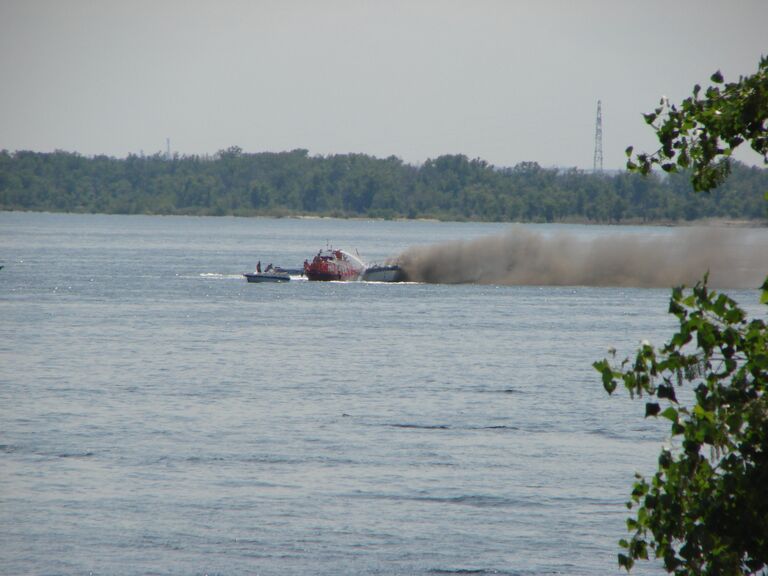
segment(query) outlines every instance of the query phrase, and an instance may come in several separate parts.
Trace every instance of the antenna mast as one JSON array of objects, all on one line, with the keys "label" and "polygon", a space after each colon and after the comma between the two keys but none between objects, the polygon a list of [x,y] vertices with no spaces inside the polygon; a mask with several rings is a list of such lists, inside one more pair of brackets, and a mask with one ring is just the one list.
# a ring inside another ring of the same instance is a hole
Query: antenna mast
[{"label": "antenna mast", "polygon": [[594,153],[593,162],[593,172],[603,172],[603,157],[602,134],[602,124],[601,103],[598,99],[597,106]]}]

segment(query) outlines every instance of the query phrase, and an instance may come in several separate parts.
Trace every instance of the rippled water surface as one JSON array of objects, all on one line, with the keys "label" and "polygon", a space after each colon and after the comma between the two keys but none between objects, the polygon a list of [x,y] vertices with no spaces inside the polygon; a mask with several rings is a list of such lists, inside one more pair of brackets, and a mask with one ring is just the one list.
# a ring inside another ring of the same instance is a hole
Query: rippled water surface
[{"label": "rippled water surface", "polygon": [[[317,220],[94,216],[4,213],[0,214],[0,478],[0,563],[7,574],[516,574],[616,574],[617,540],[624,536],[625,504],[635,471],[651,473],[666,430],[661,422],[643,420],[643,405],[621,394],[608,398],[592,365],[612,345],[627,355],[643,337],[661,343],[675,326],[666,313],[668,290],[349,283],[247,284],[240,274],[260,261],[295,267],[329,242],[376,261],[412,246],[505,231],[505,225]],[[606,228],[571,228],[580,234],[603,234]],[[755,301],[755,292],[741,292],[736,298]],[[652,564],[638,573],[660,573]]]}]

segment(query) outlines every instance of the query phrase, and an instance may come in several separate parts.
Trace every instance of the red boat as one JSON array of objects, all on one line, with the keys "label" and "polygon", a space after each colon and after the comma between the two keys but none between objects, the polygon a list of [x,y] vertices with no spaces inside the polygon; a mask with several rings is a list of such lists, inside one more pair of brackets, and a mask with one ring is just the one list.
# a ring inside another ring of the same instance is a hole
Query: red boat
[{"label": "red boat", "polygon": [[311,262],[304,261],[304,273],[308,280],[313,281],[349,281],[358,280],[365,268],[365,264],[357,257],[342,250],[332,249],[326,249],[318,252]]}]

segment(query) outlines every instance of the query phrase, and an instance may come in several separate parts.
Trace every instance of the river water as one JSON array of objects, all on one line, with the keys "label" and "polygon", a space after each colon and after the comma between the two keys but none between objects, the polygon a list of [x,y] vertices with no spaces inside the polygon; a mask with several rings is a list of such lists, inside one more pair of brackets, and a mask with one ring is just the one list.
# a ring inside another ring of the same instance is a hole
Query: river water
[{"label": "river water", "polygon": [[[295,267],[329,242],[377,261],[417,245],[481,237],[508,229],[502,224],[164,217],[0,213],[0,414],[0,564],[6,574],[259,574],[264,575],[619,574],[616,559],[634,472],[651,473],[667,431],[663,422],[643,419],[644,405],[620,392],[608,398],[591,363],[613,346],[626,356],[643,338],[661,344],[676,326],[666,309],[669,289],[294,282],[270,285],[247,284],[240,274],[261,262]],[[572,234],[606,234],[607,227],[530,226],[539,231],[566,229]],[[733,292],[745,304],[757,301],[757,291]],[[653,562],[637,573],[662,573]]]}]

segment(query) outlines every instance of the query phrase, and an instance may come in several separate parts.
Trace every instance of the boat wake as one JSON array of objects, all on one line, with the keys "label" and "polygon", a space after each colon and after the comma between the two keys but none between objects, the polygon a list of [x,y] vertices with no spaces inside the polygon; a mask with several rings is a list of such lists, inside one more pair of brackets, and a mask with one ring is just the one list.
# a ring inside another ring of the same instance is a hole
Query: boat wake
[{"label": "boat wake", "polygon": [[233,279],[242,280],[243,277],[242,274],[232,274],[210,273],[201,273],[197,276],[190,276],[190,278],[202,278],[208,280],[231,280]]}]

